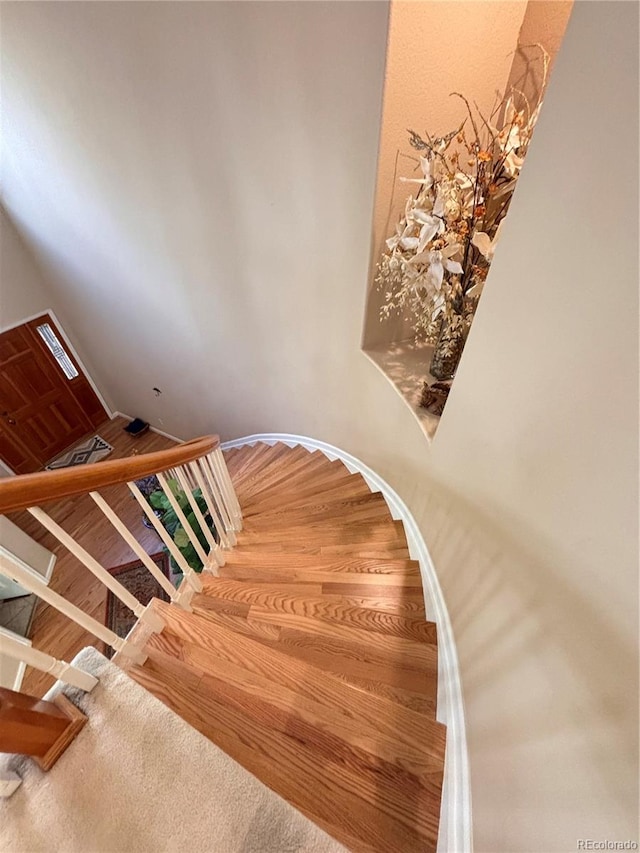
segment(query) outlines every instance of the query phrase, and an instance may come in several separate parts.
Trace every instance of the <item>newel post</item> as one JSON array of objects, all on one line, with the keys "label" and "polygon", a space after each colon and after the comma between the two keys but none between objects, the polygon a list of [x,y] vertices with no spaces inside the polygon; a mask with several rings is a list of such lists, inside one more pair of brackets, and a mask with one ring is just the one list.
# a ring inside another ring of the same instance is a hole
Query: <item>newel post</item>
[{"label": "newel post", "polygon": [[53,701],[38,699],[31,696],[0,687],[0,752],[14,753],[28,755],[35,759],[43,770],[49,770],[79,733],[87,720],[86,716],[62,694],[58,694]]}]

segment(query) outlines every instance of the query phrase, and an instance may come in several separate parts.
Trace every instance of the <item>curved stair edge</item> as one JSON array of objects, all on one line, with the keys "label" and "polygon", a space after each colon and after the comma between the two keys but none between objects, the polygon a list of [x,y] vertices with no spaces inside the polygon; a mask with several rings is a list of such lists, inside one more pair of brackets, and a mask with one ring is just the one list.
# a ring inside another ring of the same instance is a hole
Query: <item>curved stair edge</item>
[{"label": "curved stair edge", "polygon": [[466,734],[464,705],[457,653],[451,622],[433,562],[419,527],[408,507],[398,494],[383,478],[355,456],[329,443],[306,436],[286,433],[260,433],[234,439],[220,444],[223,450],[261,443],[273,445],[278,442],[294,447],[299,445],[310,451],[319,451],[331,461],[340,460],[350,472],[360,474],[372,492],[380,492],[385,500],[394,519],[402,521],[411,558],[419,562],[428,619],[436,623],[438,632],[438,693],[436,719],[447,726],[447,736],[438,851],[454,851],[458,853],[470,853],[473,849],[470,775]]}]

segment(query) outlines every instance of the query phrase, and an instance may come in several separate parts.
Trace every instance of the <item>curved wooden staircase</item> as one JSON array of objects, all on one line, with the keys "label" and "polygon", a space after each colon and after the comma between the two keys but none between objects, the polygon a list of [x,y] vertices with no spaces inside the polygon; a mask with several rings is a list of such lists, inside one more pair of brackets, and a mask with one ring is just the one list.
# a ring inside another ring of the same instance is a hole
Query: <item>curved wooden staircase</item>
[{"label": "curved wooden staircase", "polygon": [[[129,674],[294,806],[352,851],[432,851],[437,843],[445,747],[445,727],[435,720],[437,680],[437,642],[435,625],[426,621],[418,563],[410,559],[402,523],[393,520],[381,494],[371,492],[363,478],[321,454],[300,447],[260,444],[229,450],[225,456],[244,516],[244,527],[218,576],[202,574],[203,589],[191,602],[193,613],[155,601],[155,608],[165,621],[165,629],[148,640],[146,663],[129,667]],[[207,795],[216,797],[215,784]]]}]

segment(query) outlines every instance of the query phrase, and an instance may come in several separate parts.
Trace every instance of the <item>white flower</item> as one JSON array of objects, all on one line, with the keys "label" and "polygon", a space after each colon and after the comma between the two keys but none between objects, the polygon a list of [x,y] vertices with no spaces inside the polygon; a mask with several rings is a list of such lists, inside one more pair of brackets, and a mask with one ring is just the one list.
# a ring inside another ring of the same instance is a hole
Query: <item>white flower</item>
[{"label": "white flower", "polygon": [[459,244],[451,244],[440,250],[434,250],[417,254],[410,262],[412,264],[420,263],[428,265],[423,275],[425,284],[430,288],[436,291],[440,291],[444,277],[445,270],[454,275],[463,275],[463,269],[460,263],[451,259],[461,250]]},{"label": "white flower", "polygon": [[417,250],[419,243],[419,238],[415,236],[408,236],[400,238],[400,246],[404,249],[410,251]]},{"label": "white flower", "polygon": [[487,233],[480,231],[476,231],[473,236],[471,242],[490,263],[492,261],[496,246],[499,239],[503,219],[499,225],[492,240]]},{"label": "white flower", "polygon": [[443,217],[445,213],[445,197],[441,187],[439,187],[433,209],[434,216]]},{"label": "white flower", "polygon": [[518,175],[524,162],[524,158],[517,155],[514,150],[510,150],[504,160],[505,170],[510,177],[514,177]]},{"label": "white flower", "polygon": [[431,187],[433,183],[433,177],[431,173],[431,161],[425,157],[420,157],[420,163],[423,174],[423,179],[400,177],[400,180],[405,183],[412,183],[419,184],[427,188]]},{"label": "white flower", "polygon": [[[504,126],[500,131],[492,127],[492,131],[496,137],[504,158],[504,164],[505,170],[510,177],[517,177],[525,159],[516,153],[525,142],[527,137],[527,130],[524,126],[524,112],[515,110],[511,97],[506,105]],[[524,132],[520,133],[522,127]]]},{"label": "white flower", "polygon": [[[388,249],[393,252],[398,246],[405,249],[411,248],[411,243],[407,244],[407,240],[409,240],[414,229],[414,226],[412,222],[407,223],[406,220],[401,220],[396,226],[396,234],[385,241]],[[416,241],[415,245],[417,246],[417,238],[414,238]]]},{"label": "white flower", "polygon": [[418,241],[414,247],[418,253],[422,253],[436,235],[441,234],[445,228],[444,222],[439,218],[418,209],[413,212],[413,217],[415,221],[421,225]]}]

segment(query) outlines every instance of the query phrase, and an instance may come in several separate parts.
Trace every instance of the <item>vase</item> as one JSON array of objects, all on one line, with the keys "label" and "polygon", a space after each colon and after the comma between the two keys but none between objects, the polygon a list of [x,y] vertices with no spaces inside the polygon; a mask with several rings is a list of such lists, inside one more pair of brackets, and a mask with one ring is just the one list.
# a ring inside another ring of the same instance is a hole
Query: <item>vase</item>
[{"label": "vase", "polygon": [[466,339],[465,329],[462,324],[454,327],[445,322],[442,326],[431,361],[429,371],[432,376],[439,380],[449,380],[454,377],[463,351]]}]

